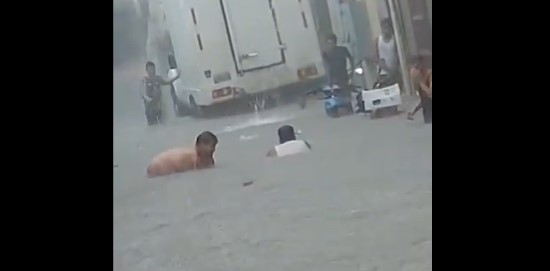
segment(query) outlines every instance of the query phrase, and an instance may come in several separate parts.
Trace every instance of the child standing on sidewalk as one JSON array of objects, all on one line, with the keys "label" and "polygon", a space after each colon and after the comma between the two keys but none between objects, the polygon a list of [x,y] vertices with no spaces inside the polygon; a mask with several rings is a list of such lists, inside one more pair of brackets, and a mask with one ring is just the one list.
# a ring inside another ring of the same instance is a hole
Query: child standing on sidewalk
[{"label": "child standing on sidewalk", "polygon": [[431,54],[427,51],[422,51],[416,58],[414,66],[411,70],[410,74],[413,85],[413,87],[418,93],[420,97],[420,102],[412,112],[408,113],[408,119],[413,121],[415,113],[422,109],[425,123],[432,123],[432,71],[430,63],[431,63]]}]

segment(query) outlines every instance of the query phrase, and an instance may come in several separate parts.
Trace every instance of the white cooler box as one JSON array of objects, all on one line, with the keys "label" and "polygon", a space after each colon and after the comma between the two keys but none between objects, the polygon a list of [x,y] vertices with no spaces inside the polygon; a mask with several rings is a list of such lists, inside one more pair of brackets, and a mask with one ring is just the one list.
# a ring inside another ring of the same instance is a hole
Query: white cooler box
[{"label": "white cooler box", "polygon": [[398,84],[394,84],[394,85],[383,88],[376,89],[370,90],[362,90],[362,98],[364,102],[365,110],[369,111],[381,108],[384,108],[394,106],[398,106],[401,104],[401,100],[400,89]]}]

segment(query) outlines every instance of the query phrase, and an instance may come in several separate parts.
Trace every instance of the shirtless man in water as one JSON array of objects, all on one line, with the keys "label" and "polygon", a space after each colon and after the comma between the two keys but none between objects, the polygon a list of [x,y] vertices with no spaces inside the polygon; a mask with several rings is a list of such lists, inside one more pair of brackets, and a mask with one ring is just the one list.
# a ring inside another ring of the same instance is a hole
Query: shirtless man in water
[{"label": "shirtless man in water", "polygon": [[154,157],[147,169],[147,177],[151,178],[168,175],[185,171],[203,169],[213,167],[215,164],[213,156],[218,140],[216,136],[212,133],[207,131],[200,134],[196,139],[195,149],[176,148],[165,151]]}]

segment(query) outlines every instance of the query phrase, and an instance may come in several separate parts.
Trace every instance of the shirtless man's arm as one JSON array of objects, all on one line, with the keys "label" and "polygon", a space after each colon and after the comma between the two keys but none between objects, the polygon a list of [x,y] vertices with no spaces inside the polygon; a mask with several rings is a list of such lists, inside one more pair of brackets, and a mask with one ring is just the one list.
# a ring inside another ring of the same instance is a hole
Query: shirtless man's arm
[{"label": "shirtless man's arm", "polygon": [[176,170],[176,172],[182,172],[192,170],[196,170],[200,168],[200,164],[197,157],[196,153],[193,151],[187,151],[183,153],[182,153],[177,162],[177,165],[175,166]]},{"label": "shirtless man's arm", "polygon": [[177,149],[173,149],[160,154],[156,157],[153,160],[147,169],[147,176],[150,178],[158,177],[191,170],[197,169],[196,155],[191,151]]},{"label": "shirtless man's arm", "polygon": [[432,72],[430,69],[428,76],[428,80],[427,78],[428,84],[427,88],[428,90],[428,94],[431,99],[432,95]]},{"label": "shirtless man's arm", "polygon": [[420,83],[420,87],[422,91],[424,91],[430,98],[432,95],[432,80],[431,69],[426,76],[426,77],[421,79]]},{"label": "shirtless man's arm", "polygon": [[416,68],[412,68],[410,71],[410,77],[412,82],[415,86],[415,89],[418,83],[419,72]]},{"label": "shirtless man's arm", "polygon": [[[431,91],[431,70],[428,74],[428,75],[423,77],[421,73],[418,69],[414,68],[413,68],[410,73],[411,81],[412,79],[413,83],[417,84],[420,86],[420,90],[430,94]],[[428,79],[429,83],[427,85],[426,83],[426,79]]]}]

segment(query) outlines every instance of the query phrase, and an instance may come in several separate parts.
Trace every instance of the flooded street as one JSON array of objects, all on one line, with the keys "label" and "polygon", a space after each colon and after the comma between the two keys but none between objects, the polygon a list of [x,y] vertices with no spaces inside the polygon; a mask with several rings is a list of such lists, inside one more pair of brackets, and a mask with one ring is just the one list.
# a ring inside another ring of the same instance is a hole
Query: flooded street
[{"label": "flooded street", "polygon": [[[128,77],[117,75],[114,84],[114,117],[113,158],[118,167],[113,169],[114,271],[237,270],[241,271],[370,270],[384,271],[411,270],[431,270],[432,242],[432,126],[423,124],[421,114],[413,121],[407,121],[404,116],[375,120],[359,115],[333,119],[326,117],[319,101],[313,102],[303,111],[296,104],[257,114],[247,114],[207,120],[181,118],[157,127],[147,127],[138,92],[127,91]],[[215,169],[180,174],[151,180],[145,177],[145,168],[155,154],[174,146],[193,146],[196,134],[208,129],[218,135],[219,143],[215,156],[217,164]],[[290,124],[302,132],[298,137],[309,141],[314,149],[309,153],[278,159],[265,158],[267,150],[278,142],[276,129],[283,124]]]}]

